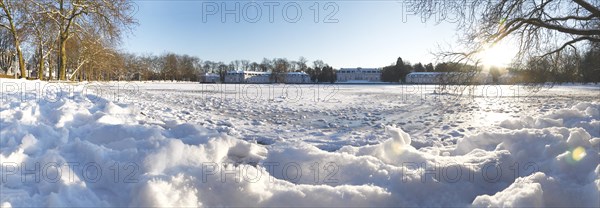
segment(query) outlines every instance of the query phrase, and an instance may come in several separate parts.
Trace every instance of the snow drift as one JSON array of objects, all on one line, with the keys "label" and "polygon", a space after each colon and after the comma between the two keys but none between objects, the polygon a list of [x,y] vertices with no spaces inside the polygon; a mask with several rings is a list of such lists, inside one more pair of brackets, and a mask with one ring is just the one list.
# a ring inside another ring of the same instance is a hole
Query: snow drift
[{"label": "snow drift", "polygon": [[[504,120],[496,130],[467,136],[457,141],[456,145],[415,148],[411,145],[411,136],[399,128],[391,126],[385,128],[390,138],[378,144],[355,147],[347,146],[333,152],[327,152],[301,141],[279,141],[270,145],[262,145],[242,140],[196,124],[171,122],[167,119],[147,117],[134,106],[111,100],[95,93],[83,90],[83,86],[77,85],[51,92],[56,99],[25,99],[18,93],[3,93],[0,108],[0,140],[1,186],[0,203],[2,207],[43,206],[131,206],[166,207],[229,206],[316,206],[325,207],[410,206],[576,206],[598,207],[600,203],[600,102],[584,102],[567,109],[557,110],[538,117]],[[36,82],[19,81],[28,84]]]}]

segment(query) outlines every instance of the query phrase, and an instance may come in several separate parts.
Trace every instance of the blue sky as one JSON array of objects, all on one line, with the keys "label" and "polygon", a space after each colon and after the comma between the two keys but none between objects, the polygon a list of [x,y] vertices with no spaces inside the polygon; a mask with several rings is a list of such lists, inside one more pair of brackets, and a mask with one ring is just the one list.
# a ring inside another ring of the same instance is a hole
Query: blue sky
[{"label": "blue sky", "polygon": [[[420,62],[426,63],[435,61],[430,52],[435,51],[438,45],[453,43],[456,39],[455,25],[448,23],[422,22],[419,16],[404,13],[402,1],[315,1],[137,1],[138,10],[135,16],[141,24],[125,39],[123,50],[143,54],[159,54],[170,52],[193,55],[205,60],[229,62],[238,59],[260,62],[263,57],[296,60],[302,55],[311,62],[320,59],[336,68],[349,67],[381,67],[394,63],[398,56],[413,63]],[[236,22],[236,14],[231,13],[237,13],[240,22]],[[236,2],[240,5],[236,12]],[[227,14],[226,9],[232,11]]]}]

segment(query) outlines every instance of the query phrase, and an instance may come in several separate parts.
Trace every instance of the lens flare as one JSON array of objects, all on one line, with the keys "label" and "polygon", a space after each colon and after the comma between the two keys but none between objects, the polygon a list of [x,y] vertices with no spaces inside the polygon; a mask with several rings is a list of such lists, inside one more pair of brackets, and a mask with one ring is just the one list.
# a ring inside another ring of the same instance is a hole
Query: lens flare
[{"label": "lens flare", "polygon": [[579,161],[584,158],[587,154],[585,150],[585,148],[581,147],[576,147],[572,152],[571,156],[574,161]]},{"label": "lens flare", "polygon": [[502,18],[499,22],[498,31],[499,34],[501,34],[505,32],[506,31],[506,27],[505,22],[506,24],[506,18]]},{"label": "lens flare", "polygon": [[502,43],[494,44],[487,45],[480,55],[480,59],[482,64],[489,67],[505,67],[509,66],[515,56],[517,51],[514,47],[509,45],[503,42]]}]

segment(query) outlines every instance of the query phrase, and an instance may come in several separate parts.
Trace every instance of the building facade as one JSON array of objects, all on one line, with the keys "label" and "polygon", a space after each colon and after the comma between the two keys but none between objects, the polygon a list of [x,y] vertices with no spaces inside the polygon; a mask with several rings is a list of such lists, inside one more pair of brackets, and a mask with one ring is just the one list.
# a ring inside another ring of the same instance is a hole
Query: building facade
[{"label": "building facade", "polygon": [[270,83],[271,73],[269,72],[260,72],[248,71],[244,71],[244,79],[243,83]]},{"label": "building facade", "polygon": [[336,72],[337,81],[340,82],[351,82],[355,81],[374,82],[380,82],[381,80],[381,68],[362,68],[358,67],[360,68],[342,68]]},{"label": "building facade", "polygon": [[[274,82],[271,72],[266,72],[244,71],[228,71],[225,76],[225,83],[270,83]],[[303,72],[289,72],[284,74],[280,74],[280,77],[284,77],[281,80],[285,83],[293,83],[297,84],[304,83],[311,83],[310,77],[307,73]]]},{"label": "building facade", "polygon": [[307,83],[311,83],[311,81],[310,77],[307,73],[303,72],[287,72],[285,76],[285,83],[292,83],[296,84]]},{"label": "building facade", "polygon": [[244,79],[244,71],[229,71],[225,74],[224,81],[226,83],[242,83]]}]

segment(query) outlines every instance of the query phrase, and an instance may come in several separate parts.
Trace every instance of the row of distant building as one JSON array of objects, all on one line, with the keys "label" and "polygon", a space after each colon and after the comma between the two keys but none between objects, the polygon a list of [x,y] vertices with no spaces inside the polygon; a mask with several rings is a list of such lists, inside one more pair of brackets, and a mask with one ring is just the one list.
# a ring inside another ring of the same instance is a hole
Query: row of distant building
[{"label": "row of distant building", "polygon": [[[242,71],[230,71],[225,74],[224,79],[224,83],[274,83],[276,82],[294,84],[313,83],[309,74],[302,72],[291,72],[274,75],[270,72]],[[420,84],[457,83],[464,83],[466,82],[484,84],[493,82],[492,77],[487,73],[482,73],[472,74],[456,72],[413,72],[406,75],[405,83]],[[340,68],[336,73],[337,83],[382,83],[381,78],[382,68]],[[220,75],[212,73],[206,73],[200,77],[200,82],[209,83],[216,83],[221,82]]]},{"label": "row of distant building", "polygon": [[[279,82],[284,83],[295,84],[312,83],[310,76],[304,72],[291,72],[274,74],[270,72],[243,71],[242,71],[230,71],[225,74],[224,79],[224,83],[270,83]],[[207,83],[216,83],[221,82],[220,76],[217,74],[211,73],[207,73],[200,76],[200,82]]]}]

